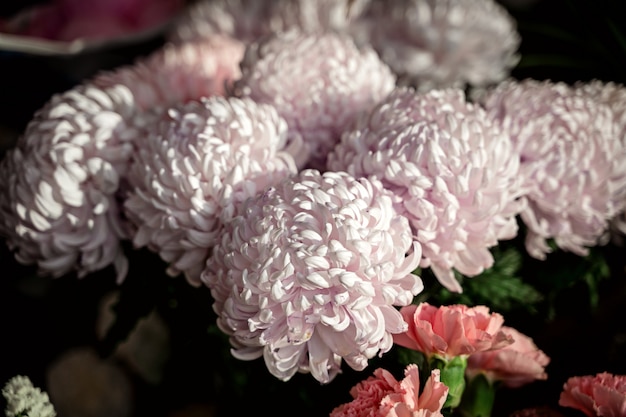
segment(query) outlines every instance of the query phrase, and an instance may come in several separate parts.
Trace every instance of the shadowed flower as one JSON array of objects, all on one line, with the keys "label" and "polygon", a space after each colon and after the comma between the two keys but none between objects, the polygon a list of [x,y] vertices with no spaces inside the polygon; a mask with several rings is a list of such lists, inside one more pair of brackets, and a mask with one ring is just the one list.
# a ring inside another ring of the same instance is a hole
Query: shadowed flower
[{"label": "shadowed flower", "polygon": [[386,370],[379,368],[374,371],[374,375],[361,382],[351,389],[350,393],[354,400],[338,407],[331,412],[330,417],[402,417],[406,416],[417,417],[443,417],[441,411],[448,393],[448,388],[439,381],[439,370],[434,370],[426,381],[423,389],[420,394],[420,385],[419,370],[416,365],[412,364],[405,369],[405,377],[402,381],[398,381]]},{"label": "shadowed flower", "polygon": [[37,417],[56,417],[56,412],[50,401],[48,394],[33,386],[29,378],[25,376],[18,375],[8,380],[2,389],[2,394],[6,402],[5,413],[6,417],[18,417],[22,416]]},{"label": "shadowed flower", "polygon": [[138,148],[128,178],[130,191],[125,203],[126,214],[137,229],[132,240],[137,247],[147,246],[169,263],[168,274],[175,275],[183,271],[190,284],[200,285],[199,276],[211,248],[219,240],[223,223],[238,214],[238,207],[241,202],[296,171],[295,162],[285,150],[287,126],[271,106],[258,104],[248,99],[214,97],[198,102],[193,102],[171,108],[149,130],[142,146]]},{"label": "shadowed flower", "polygon": [[549,357],[537,347],[531,338],[510,327],[504,326],[500,329],[513,339],[513,343],[500,349],[474,353],[469,356],[466,373],[471,377],[480,373],[484,373],[490,381],[501,381],[506,387],[516,388],[534,381],[547,379],[545,368],[550,361]]},{"label": "shadowed flower", "polygon": [[170,31],[169,38],[176,42],[192,40],[211,36],[215,34],[227,34],[248,44],[272,33],[293,29],[297,29],[307,32],[334,31],[345,31],[352,20],[358,15],[369,0],[201,0],[188,7]]},{"label": "shadowed flower", "polygon": [[393,336],[395,344],[421,352],[428,358],[435,356],[448,360],[458,356],[467,356],[480,352],[502,348],[513,343],[513,338],[502,329],[503,317],[497,313],[491,313],[487,307],[483,306],[470,307],[461,304],[456,305],[436,307],[424,302],[417,305],[412,305],[401,308],[400,312],[408,325],[408,331]]},{"label": "shadowed flower", "polygon": [[521,160],[521,172],[528,204],[520,216],[528,228],[526,247],[529,254],[538,259],[544,259],[551,250],[546,241],[552,238],[558,247],[582,256],[588,253],[587,247],[594,246],[607,229],[609,220],[613,218],[623,206],[626,190],[626,148],[620,137],[617,124],[609,107],[586,94],[582,94],[566,84],[547,81],[524,80],[504,82],[484,95],[481,100],[492,118],[510,135]]},{"label": "shadowed flower", "polygon": [[[395,78],[387,66],[381,62],[376,53],[367,47],[359,51],[350,38],[336,34],[306,35],[295,30],[274,35],[248,47],[242,62],[242,78],[235,83],[235,95],[251,98],[256,101],[273,104],[289,126],[290,135],[301,135],[310,153],[309,166],[321,170],[325,167],[327,154],[339,140],[343,131],[349,128],[355,118],[362,112],[368,111],[394,88]],[[307,162],[300,155],[297,165],[302,166]]]},{"label": "shadowed flower", "polygon": [[559,405],[566,407],[570,407],[581,411],[589,417],[621,417],[626,415],[626,375],[614,375],[605,372],[592,376],[581,376],[569,378],[564,385],[559,401]]},{"label": "shadowed flower", "polygon": [[225,95],[226,87],[240,76],[239,63],[244,55],[244,45],[238,41],[229,37],[216,35],[208,38],[176,45],[168,44],[145,58],[139,59],[136,63],[113,70],[101,72],[94,77],[93,84],[102,88],[108,88],[120,83],[130,89],[138,106],[142,110],[152,109],[158,106],[167,106],[216,95],[221,96]]},{"label": "shadowed flower", "polygon": [[516,53],[520,40],[514,21],[505,8],[492,0],[373,0],[352,30],[357,43],[361,45],[371,44],[381,57],[397,74],[401,83],[410,84],[422,90],[446,87],[483,86],[505,79],[518,60]]},{"label": "shadowed flower", "polygon": [[411,272],[417,267],[421,253],[419,245],[412,240],[408,221],[393,210],[391,198],[379,182],[353,178],[345,173],[320,173],[314,170],[304,170],[247,202],[234,220],[226,225],[221,240],[212,253],[202,277],[211,290],[220,328],[231,337],[234,356],[249,361],[263,355],[270,373],[283,380],[288,380],[298,371],[309,372],[321,383],[330,382],[340,370],[342,358],[352,369],[363,370],[374,355],[388,351],[393,345],[392,334],[406,331],[406,324],[395,307],[408,305],[423,288],[421,279]]},{"label": "shadowed flower", "polygon": [[415,237],[423,247],[422,267],[430,267],[441,283],[451,291],[461,292],[462,288],[454,276],[453,268],[468,276],[478,275],[494,263],[489,249],[501,240],[515,237],[518,229],[515,217],[524,205],[517,199],[521,194],[518,158],[508,137],[491,121],[480,107],[467,102],[464,93],[459,89],[433,90],[423,94],[402,86],[393,91],[366,117],[360,118],[351,131],[344,133],[341,140],[328,157],[328,169],[347,171],[355,176],[376,176],[397,197],[397,209],[409,218]]},{"label": "shadowed flower", "polygon": [[135,106],[130,91],[123,85],[104,90],[88,85],[83,85],[52,98],[35,116],[14,148],[9,151],[0,166],[0,175],[3,179],[0,189],[0,231],[6,238],[9,247],[13,250],[18,261],[25,264],[37,264],[40,273],[57,277],[76,270],[80,277],[114,264],[118,274],[118,282],[125,278],[127,262],[118,242],[126,236],[116,197],[120,180],[127,172],[133,141],[142,131],[129,122],[134,114]]}]

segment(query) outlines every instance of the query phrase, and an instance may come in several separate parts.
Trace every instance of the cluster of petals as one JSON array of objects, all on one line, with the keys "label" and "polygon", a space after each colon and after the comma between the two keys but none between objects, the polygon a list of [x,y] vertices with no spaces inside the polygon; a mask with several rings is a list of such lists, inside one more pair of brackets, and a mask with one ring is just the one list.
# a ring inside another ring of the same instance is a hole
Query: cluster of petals
[{"label": "cluster of petals", "polygon": [[340,371],[342,359],[355,370],[363,370],[373,356],[387,352],[393,345],[392,334],[405,331],[407,326],[395,306],[407,306],[423,288],[421,278],[412,273],[418,265],[421,252],[419,246],[413,241],[407,219],[394,211],[391,197],[380,182],[354,178],[345,173],[304,170],[245,202],[238,216],[225,225],[221,240],[214,248],[201,277],[212,293],[219,327],[229,335],[234,355],[242,360],[251,360],[263,356],[269,371],[280,380],[289,380],[297,371],[310,372],[319,382],[328,383]]},{"label": "cluster of petals", "polygon": [[401,83],[413,85],[423,90],[453,86],[462,87],[466,85],[481,86],[497,82],[505,78],[518,60],[516,53],[520,42],[515,23],[504,7],[493,0],[372,0],[362,15],[350,29],[358,44],[370,44],[399,77]]},{"label": "cluster of petals", "polygon": [[139,110],[146,110],[161,106],[167,106],[216,95],[224,96],[229,85],[240,76],[239,63],[243,57],[245,46],[240,42],[222,34],[179,44],[167,44],[162,48],[130,65],[97,74],[91,82],[95,85],[104,89],[120,84],[125,86],[131,90]]},{"label": "cluster of petals", "polygon": [[500,349],[513,343],[512,335],[501,328],[504,320],[500,314],[491,312],[484,306],[469,307],[465,305],[435,306],[423,302],[418,305],[405,306],[400,309],[400,313],[408,325],[408,331],[393,336],[395,344],[421,352],[427,357],[437,357],[445,359],[451,359],[458,356],[466,357],[484,351]]},{"label": "cluster of petals", "polygon": [[615,375],[606,372],[595,375],[570,377],[564,385],[559,401],[559,405],[576,409],[582,412],[589,417],[618,417],[626,415],[626,375]]},{"label": "cluster of petals", "polygon": [[454,276],[453,268],[468,276],[476,276],[493,265],[493,257],[489,250],[501,240],[515,238],[518,228],[516,217],[523,207],[521,180],[519,176],[519,159],[508,136],[490,120],[482,108],[466,101],[465,95],[461,89],[448,89],[420,92],[408,87],[398,87],[375,107],[368,116],[359,118],[352,129],[344,133],[340,141],[328,156],[327,167],[333,170],[345,170],[355,176],[376,176],[397,198],[397,209],[409,218],[415,237],[423,247],[422,267],[430,267],[442,284],[451,291],[461,292],[462,288]]},{"label": "cluster of petals", "polygon": [[170,30],[169,37],[173,42],[182,42],[211,36],[215,34],[226,34],[247,43],[252,43],[263,37],[276,32],[286,31],[294,28],[307,32],[347,31],[349,25],[370,0],[201,0],[190,5]]},{"label": "cluster of petals", "polygon": [[581,255],[587,254],[587,248],[596,245],[608,228],[610,220],[622,209],[626,191],[626,147],[620,135],[617,120],[608,105],[566,84],[526,79],[521,81],[509,80],[486,92],[480,99],[492,118],[510,135],[521,162],[520,172],[524,182],[524,193],[529,203],[520,215],[527,228],[526,245],[528,253],[535,258],[544,259],[551,250],[547,242],[550,238],[562,249]]},{"label": "cluster of petals", "polygon": [[143,133],[130,122],[136,107],[131,93],[126,87],[119,85],[105,90],[86,84],[55,96],[37,113],[14,148],[7,153],[0,166],[0,175],[4,179],[0,191],[0,230],[18,260],[25,264],[36,264],[41,274],[57,277],[74,271],[82,276],[114,264],[118,274],[118,281],[124,278],[127,268],[127,261],[120,247],[120,240],[127,236],[116,195],[121,180],[127,172],[133,141]]},{"label": "cluster of petals", "polygon": [[371,109],[379,101],[392,91],[395,85],[395,76],[371,48],[358,49],[350,37],[334,33],[308,34],[295,29],[270,36],[247,47],[242,64],[242,78],[235,83],[235,94],[275,106],[280,114],[288,123],[290,136],[301,136],[309,151],[308,160],[298,161],[303,167],[309,161],[309,167],[324,170],[327,154],[339,140],[343,132],[348,129],[358,115]]},{"label": "cluster of petals", "polygon": [[[622,84],[611,82],[605,82],[598,80],[593,80],[588,82],[578,82],[575,86],[577,92],[590,97],[595,101],[605,104],[609,107],[618,126],[618,135],[624,147],[626,144],[626,87]],[[626,233],[626,197],[622,202],[621,212],[611,220],[611,230],[614,236],[620,236]]]},{"label": "cluster of petals", "polygon": [[468,357],[466,374],[471,377],[480,373],[485,375],[492,381],[501,381],[506,387],[516,388],[534,381],[547,379],[545,368],[551,360],[544,352],[539,349],[531,338],[508,326],[502,326],[501,331],[513,338],[513,343],[500,349],[473,353]]},{"label": "cluster of petals", "polygon": [[440,381],[440,370],[433,370],[425,383],[422,391],[420,393],[420,383],[419,370],[416,365],[412,364],[405,369],[405,378],[398,382],[389,371],[381,368],[376,369],[373,376],[359,383],[351,389],[350,393],[353,398],[351,402],[343,404],[336,408],[330,413],[330,417],[402,417],[406,416],[419,417],[443,417],[441,410],[448,395],[448,387]]},{"label": "cluster of petals", "polygon": [[287,125],[271,106],[256,103],[248,99],[214,97],[170,107],[146,132],[146,136],[137,150],[128,176],[129,190],[124,206],[125,211],[134,226],[133,241],[137,247],[146,246],[158,253],[169,265],[168,273],[176,275],[183,271],[190,284],[200,285],[199,277],[210,249],[220,238],[223,223],[236,215],[241,202],[296,171],[295,161],[284,149],[287,136]]}]

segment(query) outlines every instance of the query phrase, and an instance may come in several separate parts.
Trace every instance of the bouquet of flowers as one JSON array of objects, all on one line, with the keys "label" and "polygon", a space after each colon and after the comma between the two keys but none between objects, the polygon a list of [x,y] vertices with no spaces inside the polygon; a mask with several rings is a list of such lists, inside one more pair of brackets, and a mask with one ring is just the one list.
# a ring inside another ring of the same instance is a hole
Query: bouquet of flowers
[{"label": "bouquet of flowers", "polygon": [[[36,114],[0,162],[0,230],[10,254],[27,270],[69,285],[101,280],[82,296],[95,314],[91,348],[62,349],[39,382],[49,394],[43,393],[17,368],[3,390],[7,416],[192,415],[242,414],[267,409],[274,415],[387,416],[626,416],[626,368],[616,359],[626,346],[615,339],[609,343],[614,352],[604,360],[577,357],[587,365],[573,369],[544,331],[562,330],[564,343],[588,328],[558,321],[573,304],[587,313],[599,304],[601,281],[610,281],[617,297],[624,296],[622,242],[626,227],[626,87],[616,78],[541,79],[521,74],[533,65],[513,10],[491,0],[207,0],[191,4],[170,29],[165,45],[125,66],[104,70],[51,98]],[[611,35],[625,40],[616,25]]]}]

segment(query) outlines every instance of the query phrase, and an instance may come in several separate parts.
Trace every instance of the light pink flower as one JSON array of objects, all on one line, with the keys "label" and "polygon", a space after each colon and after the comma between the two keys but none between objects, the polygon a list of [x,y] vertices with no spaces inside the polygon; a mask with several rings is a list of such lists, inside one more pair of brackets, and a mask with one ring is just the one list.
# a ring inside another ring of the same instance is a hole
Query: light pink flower
[{"label": "light pink flower", "polygon": [[512,337],[502,330],[503,318],[499,313],[491,313],[487,307],[483,306],[469,307],[465,305],[456,305],[436,307],[424,302],[417,305],[411,305],[401,308],[400,312],[408,325],[408,331],[394,335],[394,343],[407,348],[422,352],[428,357],[435,355],[445,359],[450,359],[457,356],[467,356],[478,352],[499,349],[513,343]]},{"label": "light pink flower", "polygon": [[373,376],[355,386],[350,392],[354,400],[338,407],[331,412],[330,417],[442,417],[441,410],[447,397],[448,389],[439,379],[440,370],[433,370],[426,382],[420,395],[420,385],[419,370],[416,365],[412,364],[405,369],[405,377],[402,381],[398,381],[387,371],[380,368],[375,371]]},{"label": "light pink flower", "polygon": [[108,88],[115,85],[122,84],[131,90],[137,104],[142,111],[160,106],[167,106],[216,95],[223,96],[226,92],[226,87],[241,75],[239,65],[244,53],[244,44],[229,37],[217,35],[192,42],[177,44],[168,44],[145,58],[140,58],[136,63],[113,70],[98,73],[91,82],[102,88]]},{"label": "light pink flower", "polygon": [[[387,66],[382,63],[374,51],[368,48],[358,50],[350,38],[336,34],[309,35],[293,30],[274,35],[248,47],[242,62],[242,78],[235,83],[235,94],[274,105],[281,116],[285,118],[289,126],[290,136],[300,135],[310,150],[310,166],[320,170],[325,167],[327,154],[339,140],[341,135],[361,112],[368,111],[394,88],[395,78]],[[307,161],[298,162],[301,167]]]},{"label": "light pink flower", "polygon": [[[575,84],[576,92],[588,96],[595,101],[607,105],[611,110],[614,120],[617,124],[618,128],[618,135],[624,147],[626,144],[626,88],[624,85],[612,82],[603,82],[599,80],[593,80],[589,82],[579,82]],[[611,231],[615,240],[619,241],[624,241],[621,235],[626,234],[626,196],[621,205],[620,213],[611,220]],[[607,238],[611,237],[607,233]]]},{"label": "light pink flower", "polygon": [[236,38],[246,43],[254,42],[265,36],[278,32],[297,29],[307,32],[338,31],[345,31],[353,19],[360,14],[368,0],[202,0],[192,4],[181,16],[170,31],[169,38],[175,42],[187,41],[219,34],[225,34]]},{"label": "light pink flower", "polygon": [[295,161],[285,150],[287,126],[271,106],[258,104],[249,99],[211,97],[200,102],[196,101],[170,108],[161,119],[155,122],[136,152],[131,171],[128,176],[130,191],[125,203],[126,214],[137,228],[132,240],[137,247],[147,246],[159,254],[169,264],[168,273],[175,275],[183,271],[190,284],[200,285],[199,276],[212,246],[220,240],[223,223],[238,214],[240,203],[285,177],[296,172]]},{"label": "light pink flower", "polygon": [[410,88],[397,88],[377,105],[367,117],[360,118],[353,129],[344,133],[340,142],[329,155],[327,167],[332,170],[344,170],[355,176],[376,176],[397,198],[397,209],[409,218],[415,236],[423,248],[422,267],[430,267],[442,284],[451,291],[461,292],[462,288],[454,276],[453,268],[468,276],[478,275],[494,263],[489,249],[501,240],[516,237],[518,228],[515,216],[524,208],[518,197],[522,194],[518,157],[509,138],[487,116],[483,109],[466,101],[463,91],[458,89],[432,90],[426,93],[419,93]]},{"label": "light pink flower", "polygon": [[14,148],[8,152],[0,167],[0,175],[3,179],[0,188],[0,231],[20,263],[37,265],[40,273],[57,277],[76,270],[80,277],[113,264],[118,272],[118,282],[124,278],[127,268],[127,261],[118,242],[127,236],[116,197],[120,181],[126,174],[134,140],[143,134],[132,122],[136,107],[129,90],[124,85],[102,90],[91,85],[82,85],[67,92],[54,96],[35,116]]},{"label": "light pink flower", "polygon": [[406,326],[395,306],[408,305],[423,288],[421,279],[411,272],[417,267],[421,253],[419,245],[413,241],[407,219],[393,210],[391,197],[378,181],[354,178],[345,173],[320,173],[314,170],[304,170],[247,202],[232,222],[226,224],[221,240],[214,249],[201,278],[211,290],[220,328],[231,337],[234,356],[249,361],[263,356],[270,373],[283,380],[289,380],[297,371],[310,372],[319,382],[328,383],[340,370],[342,358],[352,369],[363,370],[374,355],[386,353],[393,345],[392,334],[406,330]]},{"label": "light pink flower", "polygon": [[505,8],[492,0],[372,0],[361,18],[356,21],[351,30],[358,44],[372,46],[399,77],[401,83],[408,83],[422,90],[447,87],[482,86],[497,82],[505,78],[518,61],[517,50],[520,40],[514,21]]},{"label": "light pink flower", "polygon": [[501,381],[506,387],[516,388],[534,381],[547,379],[545,368],[550,361],[549,357],[537,347],[531,338],[510,327],[504,326],[500,330],[513,339],[513,343],[500,349],[473,353],[468,357],[466,374],[472,377],[482,372],[492,381]]},{"label": "light pink flower", "polygon": [[527,228],[526,247],[529,254],[543,260],[550,251],[547,240],[552,238],[560,248],[581,255],[588,254],[587,247],[594,246],[607,229],[610,221],[623,206],[626,190],[626,148],[619,135],[618,127],[609,107],[563,83],[530,80],[518,81],[511,80],[503,83],[486,93],[481,100],[492,118],[511,136],[516,150],[521,159],[521,171],[528,205],[520,215]]},{"label": "light pink flower", "polygon": [[626,375],[614,375],[605,372],[592,376],[579,376],[569,378],[564,385],[559,401],[560,406],[574,408],[581,411],[590,417],[623,417],[626,413]]}]

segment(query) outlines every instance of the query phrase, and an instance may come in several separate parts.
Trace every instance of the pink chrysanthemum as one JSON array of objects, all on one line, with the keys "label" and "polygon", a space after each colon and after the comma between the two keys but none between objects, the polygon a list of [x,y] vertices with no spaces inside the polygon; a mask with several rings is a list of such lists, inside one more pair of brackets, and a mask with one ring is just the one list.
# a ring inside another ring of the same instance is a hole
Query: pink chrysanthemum
[{"label": "pink chrysanthemum", "polygon": [[520,195],[519,161],[507,136],[489,120],[482,109],[467,102],[462,91],[453,89],[417,93],[411,88],[399,87],[384,100],[366,117],[360,119],[353,130],[344,134],[341,141],[328,157],[328,168],[332,170],[345,170],[356,176],[376,176],[397,196],[397,209],[409,218],[415,235],[423,249],[422,267],[430,267],[442,284],[452,291],[458,292],[462,290],[453,273],[453,268],[469,276],[477,275],[493,264],[493,258],[489,249],[501,240],[513,238],[517,232],[516,215],[523,205],[515,199]]},{"label": "pink chrysanthemum", "polygon": [[501,381],[506,387],[516,388],[534,381],[548,379],[544,368],[550,363],[550,358],[536,346],[531,338],[510,327],[502,326],[502,331],[513,339],[513,343],[500,349],[475,353],[469,356],[467,364],[466,374],[472,377],[483,372],[491,381]]},{"label": "pink chrysanthemum", "polygon": [[626,148],[619,135],[618,127],[608,106],[599,102],[563,83],[530,80],[518,81],[510,80],[487,92],[481,99],[490,116],[509,134],[521,159],[521,172],[528,204],[520,216],[528,228],[526,243],[528,254],[543,260],[550,251],[547,240],[552,238],[560,248],[581,255],[587,254],[587,247],[595,246],[608,227],[608,223],[623,206],[626,189]]},{"label": "pink chrysanthemum", "polygon": [[130,89],[140,110],[145,110],[160,106],[167,106],[216,95],[221,96],[225,95],[227,85],[240,77],[239,65],[244,53],[244,44],[226,36],[215,36],[180,44],[168,44],[147,57],[139,59],[136,63],[115,70],[103,72],[94,77],[93,84],[102,88],[107,88],[119,84],[124,85]]},{"label": "pink chrysanthemum", "polygon": [[467,356],[480,352],[502,348],[513,343],[512,337],[502,330],[503,318],[500,314],[491,312],[484,306],[469,307],[463,304],[437,307],[424,302],[417,305],[413,304],[401,308],[400,312],[408,325],[407,331],[393,336],[395,344],[421,352],[428,358],[435,356],[448,360],[458,356]]},{"label": "pink chrysanthemum", "polygon": [[401,381],[397,381],[390,372],[381,368],[376,369],[373,376],[361,382],[352,388],[350,393],[354,400],[336,408],[330,413],[330,417],[397,417],[401,416],[422,417],[442,417],[441,410],[448,395],[448,387],[440,381],[440,370],[433,370],[420,393],[420,385],[419,368],[412,363],[405,368],[405,378]]},{"label": "pink chrysanthemum", "polygon": [[[618,135],[624,147],[626,144],[626,88],[624,85],[612,82],[603,82],[598,80],[594,80],[589,82],[578,82],[575,86],[577,92],[588,96],[595,101],[605,104],[609,107],[618,126]],[[611,227],[612,237],[619,241],[624,241],[621,235],[626,234],[626,197],[622,202],[621,212],[611,220]],[[611,237],[608,233],[606,237]]]},{"label": "pink chrysanthemum", "polygon": [[417,267],[421,253],[419,245],[413,241],[407,219],[395,213],[390,196],[380,182],[354,178],[345,173],[320,173],[314,170],[304,170],[248,202],[234,220],[226,225],[221,241],[214,249],[201,279],[211,288],[220,329],[231,336],[234,356],[248,361],[263,356],[270,373],[283,380],[289,380],[297,371],[310,372],[319,382],[328,383],[340,370],[342,358],[352,369],[363,370],[374,355],[388,351],[392,346],[392,334],[404,331],[407,327],[394,305],[408,305],[422,289],[422,280],[411,272]]},{"label": "pink chrysanthemum", "polygon": [[[358,50],[350,38],[338,34],[309,35],[293,30],[267,38],[260,43],[249,46],[242,62],[242,78],[235,83],[235,94],[252,98],[256,101],[273,104],[289,125],[290,136],[301,135],[310,152],[309,165],[317,169],[323,169],[328,151],[338,142],[343,131],[347,129],[361,112],[368,111],[394,88],[395,78],[387,66],[382,63],[374,51],[368,48]],[[299,161],[302,166],[306,161]]]},{"label": "pink chrysanthemum", "polygon": [[561,393],[559,401],[559,405],[576,409],[582,412],[589,417],[621,417],[626,415],[626,375],[614,375],[605,372],[594,375],[574,377],[569,378],[565,384]]},{"label": "pink chrysanthemum", "polygon": [[57,277],[73,271],[82,276],[114,264],[120,281],[126,275],[127,263],[118,241],[126,236],[116,197],[120,180],[126,173],[128,160],[132,150],[132,141],[142,133],[129,122],[134,114],[135,106],[130,91],[122,85],[104,91],[89,85],[83,85],[54,97],[37,113],[18,142],[17,147],[9,151],[2,163],[0,170],[3,184],[0,195],[0,229],[19,261],[25,264],[37,264],[40,273]]},{"label": "pink chrysanthemum", "polygon": [[219,239],[223,222],[236,215],[241,202],[283,178],[296,172],[295,161],[285,150],[287,127],[285,122],[271,106],[258,104],[248,99],[212,97],[201,102],[194,102],[171,108],[153,127],[136,153],[128,179],[131,189],[125,204],[126,212],[137,229],[133,239],[135,246],[147,246],[158,253],[170,266],[167,272],[173,275],[183,272],[191,284],[200,285],[199,276],[211,248]]},{"label": "pink chrysanthemum", "polygon": [[372,0],[368,8],[352,30],[358,44],[371,44],[385,62],[395,71],[402,83],[408,83],[422,90],[445,87],[480,86],[500,81],[505,78],[518,60],[516,53],[520,40],[514,21],[505,8],[492,0]]},{"label": "pink chrysanthemum", "polygon": [[307,32],[334,31],[344,31],[352,20],[361,12],[368,0],[202,0],[190,6],[170,31],[169,38],[176,42],[187,41],[219,34],[225,34],[241,40],[246,43],[250,43],[270,34],[295,28]]}]

